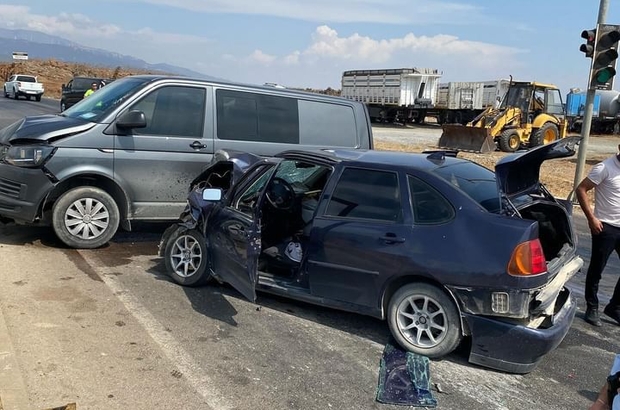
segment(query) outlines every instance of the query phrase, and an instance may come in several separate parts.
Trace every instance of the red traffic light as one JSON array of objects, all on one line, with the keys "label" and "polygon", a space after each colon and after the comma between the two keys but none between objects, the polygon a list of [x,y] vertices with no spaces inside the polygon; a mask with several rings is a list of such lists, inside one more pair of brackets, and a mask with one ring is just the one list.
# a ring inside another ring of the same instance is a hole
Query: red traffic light
[{"label": "red traffic light", "polygon": [[595,40],[596,36],[596,30],[594,29],[590,30],[586,30],[582,31],[581,36],[581,38],[583,38],[587,40],[588,42],[592,42]]},{"label": "red traffic light", "polygon": [[588,41],[580,46],[580,51],[585,53],[585,58],[592,58],[594,53],[596,38],[596,29],[582,31],[581,37]]}]

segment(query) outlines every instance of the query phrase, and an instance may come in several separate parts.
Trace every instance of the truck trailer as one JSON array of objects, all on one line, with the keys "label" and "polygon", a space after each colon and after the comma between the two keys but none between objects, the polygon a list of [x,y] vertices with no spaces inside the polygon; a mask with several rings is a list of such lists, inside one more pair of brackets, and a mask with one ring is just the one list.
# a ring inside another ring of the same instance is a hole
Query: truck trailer
[{"label": "truck trailer", "polygon": [[439,84],[435,107],[427,112],[427,117],[434,117],[439,124],[450,124],[452,123],[464,125],[473,120],[484,111],[487,107],[494,106],[498,97],[501,100],[508,90],[511,81],[507,79],[499,79],[499,80],[472,82],[452,82]]},{"label": "truck trailer", "polygon": [[423,122],[427,112],[434,107],[437,93],[438,81],[442,74],[437,69],[423,68],[402,68],[396,69],[354,70],[343,72],[341,96],[350,99],[361,102],[367,105],[371,119],[376,122],[414,122],[419,123]]},{"label": "truck trailer", "polygon": [[497,97],[503,98],[508,89],[511,80],[504,79],[475,82],[457,82],[439,83],[442,74],[438,69],[424,68],[403,68],[399,69],[365,70],[352,70],[343,72],[341,96],[366,104],[371,118],[374,122],[401,123],[413,122],[422,123],[428,118],[434,118],[437,123],[459,123],[464,125],[474,119],[488,107],[494,105]]}]

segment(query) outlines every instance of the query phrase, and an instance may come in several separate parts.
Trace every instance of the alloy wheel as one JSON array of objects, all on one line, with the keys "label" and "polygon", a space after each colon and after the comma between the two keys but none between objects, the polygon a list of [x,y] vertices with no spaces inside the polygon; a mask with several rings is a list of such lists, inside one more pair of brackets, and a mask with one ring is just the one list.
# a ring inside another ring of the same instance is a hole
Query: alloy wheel
[{"label": "alloy wheel", "polygon": [[402,300],[398,307],[398,316],[397,323],[400,333],[411,343],[416,346],[423,348],[431,348],[440,344],[445,337],[447,332],[447,314],[441,305],[434,299],[424,295],[413,295]]},{"label": "alloy wheel", "polygon": [[174,270],[174,273],[183,278],[187,278],[195,274],[201,265],[203,254],[199,243],[192,235],[181,235],[174,242],[170,256],[171,265]]}]

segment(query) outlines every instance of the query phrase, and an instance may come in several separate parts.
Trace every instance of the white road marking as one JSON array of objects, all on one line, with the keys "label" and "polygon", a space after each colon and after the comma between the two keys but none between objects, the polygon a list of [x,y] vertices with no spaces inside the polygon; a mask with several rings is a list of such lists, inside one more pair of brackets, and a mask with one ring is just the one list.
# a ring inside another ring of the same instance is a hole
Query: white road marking
[{"label": "white road marking", "polygon": [[[205,371],[195,364],[197,362],[152,314],[122,285],[115,275],[106,275],[101,269],[90,264],[92,268],[96,270],[102,280],[157,344],[166,356],[177,368],[189,383],[205,400],[213,410],[228,410],[233,408],[218,391],[212,379],[206,375]],[[88,255],[81,254],[85,260],[89,261]]]}]

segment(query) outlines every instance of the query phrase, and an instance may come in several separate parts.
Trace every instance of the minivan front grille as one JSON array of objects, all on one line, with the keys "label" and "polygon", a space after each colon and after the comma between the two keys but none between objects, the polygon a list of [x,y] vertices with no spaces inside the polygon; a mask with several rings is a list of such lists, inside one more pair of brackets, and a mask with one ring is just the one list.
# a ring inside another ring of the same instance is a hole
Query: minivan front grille
[{"label": "minivan front grille", "polygon": [[0,195],[4,195],[11,198],[20,199],[21,186],[20,184],[6,179],[0,178]]}]

